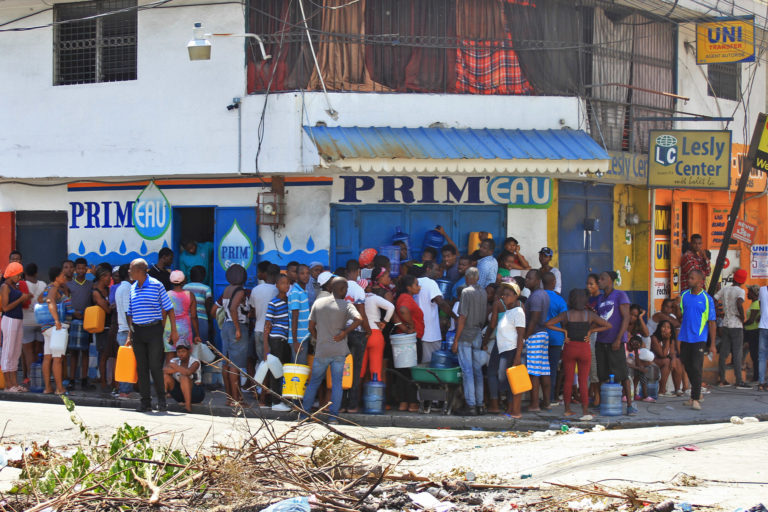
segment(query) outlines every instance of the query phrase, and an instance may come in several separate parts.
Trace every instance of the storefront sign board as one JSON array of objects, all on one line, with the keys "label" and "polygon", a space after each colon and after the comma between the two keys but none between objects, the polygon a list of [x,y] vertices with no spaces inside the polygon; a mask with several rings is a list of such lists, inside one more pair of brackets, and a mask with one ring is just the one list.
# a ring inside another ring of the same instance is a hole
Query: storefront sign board
[{"label": "storefront sign board", "polygon": [[734,229],[732,236],[733,238],[742,242],[750,246],[754,241],[755,236],[757,231],[757,226],[746,222],[741,219],[737,219],[735,224]]},{"label": "storefront sign board", "polygon": [[644,154],[615,151],[608,151],[611,158],[610,167],[603,176],[598,179],[598,182],[623,183],[642,185],[646,185],[648,177],[648,155]]},{"label": "storefront sign board", "polygon": [[655,256],[655,271],[668,271],[670,268],[670,260],[671,256],[670,247],[670,242],[669,238],[663,239],[656,238],[655,243],[655,248],[654,252]]},{"label": "storefront sign board", "polygon": [[648,186],[653,187],[673,188],[728,189],[730,184],[731,131],[714,131],[652,130],[650,134],[650,156]]},{"label": "storefront sign board", "polygon": [[760,278],[768,278],[768,245],[764,245],[751,245],[751,278],[755,279]]},{"label": "storefront sign board", "polygon": [[755,58],[754,31],[754,16],[746,16],[744,17],[725,17],[706,22],[697,23],[696,29],[697,53],[697,64],[727,63],[738,62],[754,62]]},{"label": "storefront sign board", "polygon": [[662,277],[656,276],[653,281],[652,300],[662,300],[670,297],[670,282],[669,277]]},{"label": "storefront sign board", "polygon": [[472,205],[487,204],[507,205],[511,208],[548,208],[553,200],[552,179],[544,177],[516,176],[443,176],[421,175],[412,176],[372,175],[348,175],[335,178],[332,191],[332,202],[340,204],[412,204],[417,205],[440,204]]}]

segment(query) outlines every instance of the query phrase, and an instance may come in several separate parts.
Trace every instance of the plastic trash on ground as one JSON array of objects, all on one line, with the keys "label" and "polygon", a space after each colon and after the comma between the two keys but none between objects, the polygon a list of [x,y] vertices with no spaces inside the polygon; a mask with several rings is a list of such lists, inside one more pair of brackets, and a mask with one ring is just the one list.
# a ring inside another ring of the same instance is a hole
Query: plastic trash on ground
[{"label": "plastic trash on ground", "polygon": [[454,507],[453,503],[441,502],[434,496],[427,492],[422,492],[420,493],[408,493],[409,498],[418,506],[425,510],[439,512],[446,512]]},{"label": "plastic trash on ground", "polygon": [[263,510],[263,512],[310,512],[310,497],[296,497],[281,501],[270,506]]},{"label": "plastic trash on ground", "polygon": [[742,419],[744,423],[758,423],[760,420],[758,418],[754,417],[744,417]]},{"label": "plastic trash on ground", "polygon": [[592,429],[593,432],[600,432],[606,430],[606,427],[602,425],[598,424],[599,425],[595,425]]}]

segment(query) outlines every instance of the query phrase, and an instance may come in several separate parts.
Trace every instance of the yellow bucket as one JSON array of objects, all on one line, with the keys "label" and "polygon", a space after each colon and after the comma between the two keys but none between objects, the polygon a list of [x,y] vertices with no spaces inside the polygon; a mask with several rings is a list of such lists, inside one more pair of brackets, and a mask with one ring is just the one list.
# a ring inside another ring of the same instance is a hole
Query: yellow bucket
[{"label": "yellow bucket", "polygon": [[311,371],[311,367],[306,365],[292,364],[285,364],[283,367],[284,379],[283,392],[282,397],[292,399],[303,399],[306,389],[307,384]]},{"label": "yellow bucket", "polygon": [[[353,374],[353,358],[351,354],[346,357],[343,372],[342,389],[347,390],[352,388],[354,375]],[[328,389],[332,389],[332,383],[331,370],[330,365],[326,372],[326,385]]]}]

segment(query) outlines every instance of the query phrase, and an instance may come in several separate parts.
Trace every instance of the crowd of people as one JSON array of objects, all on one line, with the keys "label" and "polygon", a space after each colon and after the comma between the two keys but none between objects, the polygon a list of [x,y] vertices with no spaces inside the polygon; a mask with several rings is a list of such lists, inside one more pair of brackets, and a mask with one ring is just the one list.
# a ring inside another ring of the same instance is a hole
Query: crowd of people
[{"label": "crowd of people", "polygon": [[[362,410],[362,385],[368,379],[387,382],[387,409],[418,412],[417,392],[405,369],[392,369],[391,335],[416,334],[419,363],[428,365],[442,345],[456,354],[461,369],[464,406],[456,412],[461,415],[498,414],[522,417],[522,395],[511,392],[506,370],[524,364],[531,381],[527,411],[534,412],[564,403],[564,415],[589,420],[601,401],[600,384],[611,382],[621,385],[626,414],[636,414],[635,400],[655,401],[651,386],[658,385],[658,396],[690,395],[686,405],[701,409],[703,358],[720,350],[719,384],[748,387],[741,377],[743,347],[746,341],[759,390],[767,390],[765,374],[768,351],[768,288],[752,286],[745,292],[746,271],[736,270],[730,283],[710,297],[704,289],[709,268],[695,235],[682,263],[688,267],[681,296],[667,301],[651,318],[614,285],[618,276],[611,270],[586,276],[585,287],[562,292],[561,272],[552,265],[553,249],[542,247],[535,267],[525,259],[515,238],[506,238],[498,249],[493,238],[484,238],[475,252],[462,256],[449,237],[440,249],[426,247],[419,258],[412,258],[404,243],[396,263],[371,248],[332,272],[321,262],[288,264],[284,270],[267,260],[257,264],[257,286],[246,289],[247,271],[237,264],[226,270],[228,285],[217,298],[208,283],[209,273],[192,241],[185,244],[184,270],[173,270],[173,251],[163,248],[154,266],[141,259],[115,267],[105,264],[91,266],[82,258],[49,269],[49,285],[38,278],[35,264],[23,266],[19,252],[12,253],[0,287],[2,310],[2,368],[7,392],[25,392],[29,386],[30,365],[42,354],[44,393],[64,394],[76,388],[93,389],[96,385],[120,398],[141,397],[140,411],[152,411],[151,387],[157,397],[154,409],[165,410],[170,396],[189,409],[203,399],[201,342],[220,338],[219,348],[224,355],[222,375],[229,406],[289,409],[280,398],[284,380],[273,374],[260,384],[253,381],[257,365],[274,357],[282,364],[311,364],[311,373],[302,404],[305,410],[327,401],[330,417]],[[138,369],[138,385],[107,381],[107,362],[125,345],[133,347]],[[93,335],[83,329],[84,310],[95,305],[103,309],[107,319],[105,329]],[[99,382],[87,379],[90,343],[98,349]],[[51,335],[59,329],[68,329],[67,350],[52,349]],[[348,390],[341,386],[348,355],[352,358],[352,384]],[[41,324],[35,321],[34,308],[47,307],[51,320]],[[735,382],[726,382],[726,356],[732,355]],[[25,380],[16,382],[20,359]],[[326,386],[326,373],[330,367],[330,386]]]}]

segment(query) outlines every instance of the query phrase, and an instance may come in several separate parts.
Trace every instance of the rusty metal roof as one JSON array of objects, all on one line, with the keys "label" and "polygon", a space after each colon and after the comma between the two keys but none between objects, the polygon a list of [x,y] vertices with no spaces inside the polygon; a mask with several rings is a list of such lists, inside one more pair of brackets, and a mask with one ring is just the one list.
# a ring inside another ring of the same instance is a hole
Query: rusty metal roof
[{"label": "rusty metal roof", "polygon": [[555,130],[473,129],[442,128],[346,127],[304,126],[304,130],[314,142],[321,157],[329,162],[347,159],[376,159],[489,160],[548,160],[561,161],[586,160],[593,161],[610,159],[609,155],[584,131],[567,129]]}]

